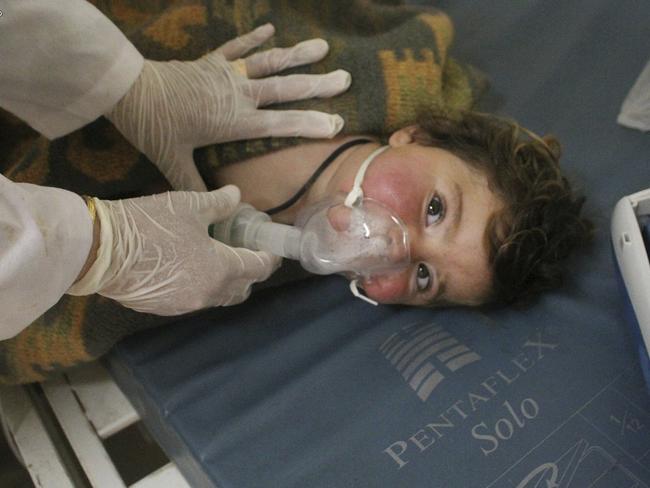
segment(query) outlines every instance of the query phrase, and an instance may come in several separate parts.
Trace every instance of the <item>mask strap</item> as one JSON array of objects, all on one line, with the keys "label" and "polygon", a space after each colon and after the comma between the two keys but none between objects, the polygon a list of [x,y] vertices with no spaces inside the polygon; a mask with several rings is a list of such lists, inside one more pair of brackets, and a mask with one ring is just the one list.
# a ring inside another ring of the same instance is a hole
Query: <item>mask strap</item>
[{"label": "mask strap", "polygon": [[361,293],[358,289],[358,281],[359,280],[355,279],[350,281],[349,286],[351,291],[354,296],[375,306],[377,306],[378,302],[369,298]]},{"label": "mask strap", "polygon": [[356,175],[352,189],[346,197],[344,205],[351,208],[356,204],[360,203],[363,197],[363,191],[361,187],[366,171],[370,164],[376,156],[386,150],[390,146],[382,146],[371,153],[362,163]]},{"label": "mask strap", "polygon": [[[345,198],[344,205],[350,208],[361,203],[364,195],[361,186],[367,169],[374,158],[387,149],[390,146],[382,146],[371,153],[361,164],[357,173],[351,190]],[[361,293],[358,288],[358,279],[354,279],[350,281],[349,286],[351,291],[354,296],[372,305],[377,306],[378,302],[369,298]]]}]

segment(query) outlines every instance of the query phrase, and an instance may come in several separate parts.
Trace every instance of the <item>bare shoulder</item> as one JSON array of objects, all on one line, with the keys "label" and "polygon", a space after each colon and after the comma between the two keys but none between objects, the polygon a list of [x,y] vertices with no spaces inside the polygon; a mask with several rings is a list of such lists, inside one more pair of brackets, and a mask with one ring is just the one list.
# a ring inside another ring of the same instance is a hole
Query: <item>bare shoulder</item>
[{"label": "bare shoulder", "polygon": [[325,158],[343,143],[354,138],[353,136],[342,136],[329,140],[322,140],[308,141],[302,144],[288,147],[262,155],[250,158],[237,163],[218,169],[216,176],[219,185],[234,184],[238,186],[242,193],[242,200],[250,203],[258,208],[270,208],[290,197],[311,175]]}]

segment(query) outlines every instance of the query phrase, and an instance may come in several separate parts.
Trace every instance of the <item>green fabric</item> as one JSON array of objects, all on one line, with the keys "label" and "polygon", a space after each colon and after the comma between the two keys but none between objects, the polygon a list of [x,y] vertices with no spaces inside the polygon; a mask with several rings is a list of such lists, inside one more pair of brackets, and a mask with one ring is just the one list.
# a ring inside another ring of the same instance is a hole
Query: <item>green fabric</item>
[{"label": "green fabric", "polygon": [[[297,72],[322,73],[341,68],[352,72],[353,84],[348,92],[333,99],[305,101],[284,106],[314,109],[341,114],[346,121],[345,133],[385,135],[395,129],[412,122],[418,109],[431,105],[465,109],[472,106],[485,83],[474,70],[451,59],[446,55],[452,38],[452,26],[447,17],[438,11],[404,6],[395,1],[373,2],[366,0],[294,0],[205,0],[174,2],[154,0],[98,0],[93,2],[128,36],[145,57],[158,60],[195,59],[225,42],[266,22],[276,25],[276,35],[264,48],[290,46],[307,38],[322,37],[330,43],[330,53],[323,62],[293,70]],[[1,170],[11,180],[59,187],[107,199],[115,199],[164,191],[169,188],[157,169],[123,139],[119,133],[103,118],[66,137],[49,142],[6,113],[0,113],[0,131],[7,136],[0,143],[0,149],[6,158]],[[91,360],[104,354],[122,337],[138,330],[167,323],[175,319],[136,313],[100,296],[74,297],[65,295],[59,303],[15,338],[0,343],[0,382],[12,383],[42,380],[51,372]],[[200,149],[194,155],[208,186],[214,187],[214,168],[291,144],[299,143],[300,139],[259,139]]]}]

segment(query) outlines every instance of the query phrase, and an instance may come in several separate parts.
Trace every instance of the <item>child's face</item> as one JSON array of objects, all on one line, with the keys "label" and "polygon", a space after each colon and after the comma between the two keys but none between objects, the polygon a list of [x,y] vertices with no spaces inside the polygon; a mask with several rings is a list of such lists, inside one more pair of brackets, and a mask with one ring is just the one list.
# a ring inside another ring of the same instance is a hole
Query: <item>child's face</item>
[{"label": "child's face", "polygon": [[[492,279],[492,271],[489,264],[486,228],[490,217],[503,206],[502,201],[489,189],[486,176],[471,167],[448,151],[419,145],[412,142],[408,128],[394,134],[390,140],[390,148],[375,158],[366,173],[362,187],[366,196],[380,201],[400,217],[408,228],[411,251],[411,265],[406,270],[360,282],[368,297],[382,303],[399,303],[413,305],[442,304],[456,304],[477,305],[484,302],[489,295]],[[355,170],[351,169],[335,180],[333,190],[348,192],[352,186]]]}]

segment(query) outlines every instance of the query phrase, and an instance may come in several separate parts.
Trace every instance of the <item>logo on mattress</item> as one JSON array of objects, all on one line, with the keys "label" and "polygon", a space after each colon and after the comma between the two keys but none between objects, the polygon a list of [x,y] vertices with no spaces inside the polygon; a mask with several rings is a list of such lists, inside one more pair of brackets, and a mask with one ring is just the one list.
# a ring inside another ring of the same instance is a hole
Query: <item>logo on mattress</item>
[{"label": "logo on mattress", "polygon": [[404,327],[384,341],[379,350],[384,356],[400,373],[409,386],[423,402],[427,400],[436,387],[444,380],[447,375],[481,359],[479,355],[461,343],[442,327],[432,323],[427,324],[412,324]]}]

